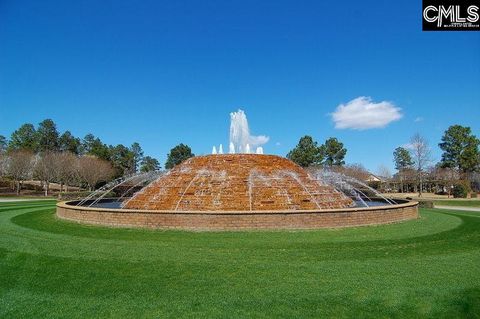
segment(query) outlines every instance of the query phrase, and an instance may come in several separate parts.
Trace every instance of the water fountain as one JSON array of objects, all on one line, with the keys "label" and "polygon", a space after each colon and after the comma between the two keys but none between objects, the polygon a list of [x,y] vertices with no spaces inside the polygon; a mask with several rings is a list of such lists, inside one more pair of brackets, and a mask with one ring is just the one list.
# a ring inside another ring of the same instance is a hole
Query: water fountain
[{"label": "water fountain", "polygon": [[[417,203],[386,198],[362,182],[327,169],[304,169],[285,158],[273,155],[264,155],[262,144],[269,139],[264,136],[251,136],[245,113],[240,110],[231,114],[229,154],[223,154],[223,145],[213,146],[211,155],[192,157],[168,171],[128,176],[114,181],[82,200],[57,204],[57,217],[88,223],[125,227],[173,228],[203,230],[280,229],[294,229],[353,226],[388,223],[411,219],[418,217]],[[250,154],[253,148],[256,154]]]}]

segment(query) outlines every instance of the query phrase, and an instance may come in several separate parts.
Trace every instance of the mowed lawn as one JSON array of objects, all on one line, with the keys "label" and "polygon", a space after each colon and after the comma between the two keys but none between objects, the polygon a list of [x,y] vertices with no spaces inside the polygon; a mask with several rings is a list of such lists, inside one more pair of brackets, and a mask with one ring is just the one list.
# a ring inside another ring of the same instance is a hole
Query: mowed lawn
[{"label": "mowed lawn", "polygon": [[0,318],[87,318],[91,317],[134,318],[142,317],[199,318],[329,318],[478,318],[480,314],[480,213],[422,209],[420,219],[397,224],[332,230],[260,232],[192,232],[119,229],[85,226],[56,219],[53,202],[0,203]]}]

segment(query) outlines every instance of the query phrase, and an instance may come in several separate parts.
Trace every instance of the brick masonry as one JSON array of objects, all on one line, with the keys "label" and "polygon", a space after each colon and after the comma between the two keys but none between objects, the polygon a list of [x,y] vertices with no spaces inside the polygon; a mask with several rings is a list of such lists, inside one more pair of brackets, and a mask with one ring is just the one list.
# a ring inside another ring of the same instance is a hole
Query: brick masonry
[{"label": "brick masonry", "polygon": [[83,223],[119,227],[136,227],[166,229],[178,229],[200,231],[206,230],[215,231],[228,231],[258,229],[308,229],[346,227],[393,223],[418,218],[418,203],[413,201],[393,206],[384,206],[365,208],[357,208],[299,211],[226,211],[222,212],[216,211],[179,212],[175,211],[155,211],[123,209],[90,208],[70,205],[66,202],[57,204],[57,214],[59,218]]}]

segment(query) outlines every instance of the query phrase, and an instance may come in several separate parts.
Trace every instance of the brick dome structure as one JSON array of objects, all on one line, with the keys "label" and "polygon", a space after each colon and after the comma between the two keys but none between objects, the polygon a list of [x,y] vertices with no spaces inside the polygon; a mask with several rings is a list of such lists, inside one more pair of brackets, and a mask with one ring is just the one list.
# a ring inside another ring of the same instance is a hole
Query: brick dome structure
[{"label": "brick dome structure", "polygon": [[344,208],[353,206],[353,201],[342,193],[330,186],[322,184],[312,179],[304,169],[287,159],[272,155],[244,154],[224,154],[193,157],[176,167],[147,186],[124,204],[124,208],[129,209],[176,211],[259,211],[312,210]]}]

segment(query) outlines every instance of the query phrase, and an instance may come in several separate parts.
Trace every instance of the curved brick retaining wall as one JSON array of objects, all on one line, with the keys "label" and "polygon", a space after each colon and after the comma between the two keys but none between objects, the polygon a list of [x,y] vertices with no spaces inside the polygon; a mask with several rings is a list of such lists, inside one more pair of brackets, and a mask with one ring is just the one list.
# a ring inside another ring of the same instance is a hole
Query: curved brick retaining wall
[{"label": "curved brick retaining wall", "polygon": [[57,217],[64,219],[84,223],[120,227],[137,227],[167,229],[206,230],[236,230],[259,229],[307,229],[356,226],[392,223],[418,218],[418,202],[408,202],[392,206],[382,206],[363,208],[334,209],[317,211],[269,211],[201,212],[157,211],[122,209],[92,208],[70,205],[68,201],[57,204]]}]

